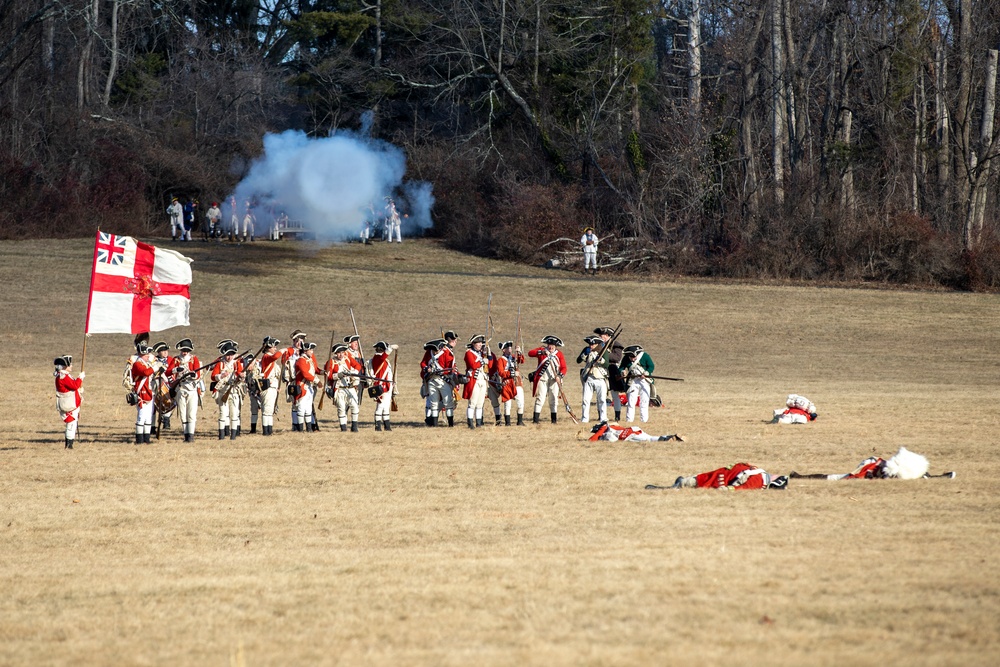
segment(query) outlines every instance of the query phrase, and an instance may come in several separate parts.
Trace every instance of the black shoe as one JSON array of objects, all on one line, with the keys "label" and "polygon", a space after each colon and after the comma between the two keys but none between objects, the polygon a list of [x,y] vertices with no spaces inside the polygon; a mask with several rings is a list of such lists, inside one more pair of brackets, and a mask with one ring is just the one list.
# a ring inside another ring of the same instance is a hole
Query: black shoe
[{"label": "black shoe", "polygon": [[151,433],[144,433],[143,438],[143,443],[146,444],[151,444]]},{"label": "black shoe", "polygon": [[468,422],[468,426],[471,430],[476,428],[475,421],[473,418],[468,418],[467,421]]},{"label": "black shoe", "polygon": [[229,426],[225,426],[224,429],[225,436],[230,436],[231,434],[231,427]]},{"label": "black shoe", "polygon": [[352,421],[351,426],[351,432],[359,432],[358,423],[357,421]]},{"label": "black shoe", "polygon": [[137,433],[136,435],[135,433],[135,444],[138,445],[142,444],[143,441],[141,433]]},{"label": "black shoe", "polygon": [[218,438],[219,440],[223,440],[225,436],[225,430],[223,429],[219,429]]},{"label": "black shoe", "polygon": [[[511,419],[510,415],[504,415],[504,422],[505,426],[510,426],[511,424]],[[499,421],[498,424],[499,426]]]},{"label": "black shoe", "polygon": [[379,432],[382,431],[382,422],[378,420],[375,423],[374,430]]},{"label": "black shoe", "polygon": [[249,434],[255,434],[257,431],[257,424],[255,423],[251,423]]},{"label": "black shoe", "polygon": [[241,435],[241,426],[237,426],[236,429],[235,435],[236,437],[240,437]]},{"label": "black shoe", "polygon": [[[503,422],[502,421],[502,417],[498,415],[498,416],[495,417],[495,426],[501,426]],[[509,417],[508,420],[507,425],[509,425]]]},{"label": "black shoe", "polygon": [[616,409],[615,414],[615,420],[616,422],[620,422],[621,418],[621,411]]},{"label": "black shoe", "polygon": [[476,418],[476,423],[477,427],[481,427],[484,426],[484,421],[482,418],[478,418],[477,420]]},{"label": "black shoe", "polygon": [[523,420],[523,414],[518,414],[517,416],[517,420],[516,425],[521,426],[525,426],[525,424]]},{"label": "black shoe", "polygon": [[391,428],[389,419],[384,419],[384,429],[385,431],[389,431],[393,430]]},{"label": "black shoe", "polygon": [[551,416],[551,423],[555,424],[556,422],[557,424],[557,418],[558,414],[556,413],[551,413],[550,418]]},{"label": "black shoe", "polygon": [[232,441],[236,439],[238,435],[238,431],[236,430],[231,430],[230,435],[230,440]]},{"label": "black shoe", "polygon": [[788,476],[780,476],[775,478],[768,484],[767,489],[786,490],[788,483]]},{"label": "black shoe", "polygon": [[347,425],[342,423],[341,425],[340,423],[340,428],[342,432],[346,432],[348,429]]},{"label": "black shoe", "polygon": [[539,424],[540,422],[540,413],[536,411],[533,415],[532,423],[535,424]]},{"label": "black shoe", "polygon": [[430,416],[426,416],[425,419],[425,425],[429,427],[434,425],[433,424],[433,418]]},{"label": "black shoe", "polygon": [[171,427],[170,417],[162,417],[161,420],[161,424],[162,428],[169,430]]},{"label": "black shoe", "polygon": [[448,426],[450,427],[454,427],[454,417],[453,415],[449,415],[448,417],[447,415]]},{"label": "black shoe", "polygon": [[438,424],[439,417],[435,416],[430,418],[431,420],[430,424],[429,425],[435,428]]},{"label": "black shoe", "polygon": [[65,439],[64,448],[67,449],[72,449],[73,447],[73,440],[68,438]]}]

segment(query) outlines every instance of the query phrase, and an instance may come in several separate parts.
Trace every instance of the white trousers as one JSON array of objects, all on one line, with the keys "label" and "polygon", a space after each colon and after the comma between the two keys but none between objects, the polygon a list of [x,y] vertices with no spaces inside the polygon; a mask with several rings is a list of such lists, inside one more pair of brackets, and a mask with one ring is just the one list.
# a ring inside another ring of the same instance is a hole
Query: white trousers
[{"label": "white trousers", "polygon": [[337,406],[339,422],[343,425],[347,424],[348,413],[350,413],[351,421],[354,422],[358,421],[359,413],[359,403],[357,393],[357,388],[337,388],[334,395],[334,399]]},{"label": "white trousers", "polygon": [[588,246],[584,251],[584,269],[591,269],[589,268],[598,269],[597,260],[597,252],[596,248],[592,246]]},{"label": "white trousers", "polygon": [[467,418],[474,419],[482,419],[485,402],[488,386],[486,375],[479,371],[478,376],[474,381],[474,386],[468,402],[467,413]]},{"label": "white trousers", "polygon": [[651,393],[651,386],[648,380],[644,379],[633,379],[629,385],[628,396],[628,405],[626,409],[626,422],[632,422],[634,418],[635,408],[638,403],[639,413],[641,422],[647,422],[649,415],[649,404]]},{"label": "white trousers", "polygon": [[233,430],[240,426],[240,415],[243,399],[242,395],[234,389],[230,391],[226,401],[219,405],[219,429],[221,430],[228,426]]},{"label": "white trousers", "polygon": [[303,384],[304,390],[302,394],[297,397],[293,404],[294,408],[294,423],[305,424],[312,423],[313,407],[314,403],[315,389],[313,385],[309,384]]},{"label": "white trousers", "polygon": [[583,386],[581,421],[588,422],[590,413],[590,404],[592,399],[596,398],[598,414],[598,421],[602,422],[607,420],[607,406],[606,397],[608,389],[607,381],[602,379],[589,376]]},{"label": "white trousers", "polygon": [[151,433],[152,427],[152,416],[154,409],[152,401],[148,402],[141,402],[136,406],[137,412],[135,427],[135,433],[139,435]]},{"label": "white trousers", "polygon": [[533,412],[541,413],[547,396],[550,408],[550,413],[554,413],[558,412],[559,391],[559,386],[555,377],[546,378],[544,377],[538,380],[536,388],[536,393],[534,399],[534,407]]},{"label": "white trousers", "polygon": [[251,424],[257,423],[258,419],[258,412],[261,412],[261,422],[263,426],[273,426],[273,420],[277,399],[277,395],[278,391],[276,382],[272,381],[271,386],[256,396],[251,396]]},{"label": "white trousers", "polygon": [[196,430],[196,425],[198,410],[198,396],[196,387],[184,384],[177,389],[176,400],[177,406],[176,410],[182,422],[184,433],[193,435]]},{"label": "white trousers", "polygon": [[455,403],[454,390],[452,385],[446,382],[439,376],[432,376],[428,381],[428,391],[427,404],[428,416],[437,417],[443,410],[448,417],[454,415]]}]

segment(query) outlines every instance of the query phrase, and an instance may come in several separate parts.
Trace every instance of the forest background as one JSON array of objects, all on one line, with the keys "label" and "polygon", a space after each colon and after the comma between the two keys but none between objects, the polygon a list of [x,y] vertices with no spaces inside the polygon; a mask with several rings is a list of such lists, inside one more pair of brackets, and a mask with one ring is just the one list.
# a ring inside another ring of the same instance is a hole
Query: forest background
[{"label": "forest background", "polygon": [[997,228],[1000,134],[995,112],[1000,4],[977,0],[383,0],[0,0],[0,239],[91,235],[96,220],[123,233],[154,235],[166,228],[165,208],[172,196],[219,199],[229,194],[261,151],[263,134],[295,127],[317,137],[360,126],[365,112],[373,112],[372,134],[405,150],[410,176],[432,183],[437,201],[432,232],[454,248],[494,257],[535,263],[569,248],[584,225],[596,226],[607,261],[618,270],[724,276],[890,282],[978,289],[1000,288],[1000,235]]}]

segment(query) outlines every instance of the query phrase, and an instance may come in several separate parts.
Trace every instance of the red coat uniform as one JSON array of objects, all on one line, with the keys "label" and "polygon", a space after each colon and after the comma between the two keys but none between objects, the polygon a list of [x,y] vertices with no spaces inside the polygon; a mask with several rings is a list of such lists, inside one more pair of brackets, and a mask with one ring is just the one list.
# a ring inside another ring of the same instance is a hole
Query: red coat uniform
[{"label": "red coat uniform", "polygon": [[[740,489],[762,489],[766,487],[768,482],[765,472],[747,463],[738,463],[728,468],[722,468],[697,475],[696,480],[698,488],[711,488],[732,487]],[[741,484],[739,479],[741,474],[750,471]]]},{"label": "red coat uniform", "polygon": [[493,359],[491,366],[490,375],[494,388],[498,391],[500,400],[505,402],[515,398],[519,379],[514,375],[509,361],[506,356],[501,355]]},{"label": "red coat uniform", "polygon": [[465,354],[464,359],[468,381],[464,386],[463,391],[463,399],[470,399],[472,395],[478,377],[482,376],[486,378],[490,363],[490,359],[485,357],[485,352],[479,353],[472,349],[468,349]]},{"label": "red coat uniform", "polygon": [[[82,379],[74,379],[67,373],[59,373],[55,378],[55,389],[57,394],[58,404],[61,412],[64,413],[64,421],[68,423],[75,419],[70,413],[81,405],[81,398],[79,390],[82,386]],[[73,407],[68,410],[66,408]]]},{"label": "red coat uniform", "polygon": [[[187,360],[186,365],[182,363],[179,356],[172,357],[168,360],[166,373],[175,383],[177,377],[191,369],[199,368],[201,364],[197,356],[192,354]],[[198,370],[193,377],[195,381],[201,378],[202,371]]]},{"label": "red coat uniform", "polygon": [[139,358],[131,365],[131,375],[133,387],[133,391],[138,395],[141,404],[149,403],[153,398],[153,393],[151,379],[154,373],[153,367],[143,359]]},{"label": "red coat uniform", "polygon": [[[220,360],[211,367],[211,381],[217,383],[227,381],[232,375],[228,375],[222,378],[222,374],[225,368],[225,360]],[[245,372],[245,369],[241,359],[237,358],[232,363],[232,367],[231,374],[241,374]],[[219,390],[217,386],[216,391]]]},{"label": "red coat uniform", "polygon": [[861,462],[858,467],[853,472],[848,474],[845,478],[860,479],[882,478],[881,469],[885,462],[881,457],[870,457]]},{"label": "red coat uniform", "polygon": [[313,385],[316,379],[317,367],[312,357],[308,355],[304,355],[296,359],[294,366],[294,382],[299,390],[296,396],[301,397],[305,394],[307,385]]},{"label": "red coat uniform", "polygon": [[557,350],[551,355],[548,354],[547,345],[528,351],[528,356],[536,358],[538,362],[534,375],[532,384],[533,390],[533,394],[537,393],[537,384],[542,373],[543,367],[547,367],[550,364],[555,364],[558,368],[558,372],[561,376],[565,376],[567,372],[567,367],[565,359],[561,351]]},{"label": "red coat uniform", "polygon": [[273,354],[264,353],[259,362],[260,363],[261,373],[263,377],[270,380],[273,386],[280,375],[280,366],[283,361],[284,352],[277,351]]},{"label": "red coat uniform", "polygon": [[[340,372],[345,371],[349,373],[362,373],[364,369],[353,355],[347,354],[343,361],[336,358],[329,360],[324,369],[327,379],[330,384],[336,384],[338,379],[337,377]],[[352,385],[358,384],[356,378]]]},{"label": "red coat uniform", "polygon": [[[392,379],[390,371],[389,356],[387,352],[385,353],[377,353],[372,356],[370,360],[370,364],[373,376],[387,381]],[[372,385],[380,387],[383,393],[389,392],[391,388],[390,382],[383,382],[375,381]]]}]

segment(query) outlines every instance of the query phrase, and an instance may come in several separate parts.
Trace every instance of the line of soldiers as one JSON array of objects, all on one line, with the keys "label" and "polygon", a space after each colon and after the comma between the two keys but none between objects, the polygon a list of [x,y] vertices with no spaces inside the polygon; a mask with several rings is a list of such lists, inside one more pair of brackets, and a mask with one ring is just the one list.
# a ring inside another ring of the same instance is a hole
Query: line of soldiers
[{"label": "line of soldiers", "polygon": [[[250,434],[272,435],[280,385],[284,384],[286,400],[291,404],[292,431],[319,431],[314,408],[316,394],[321,393],[320,406],[327,396],[336,403],[341,431],[347,431],[350,417],[350,431],[357,432],[361,394],[364,389],[375,401],[374,419],[376,430],[391,431],[391,410],[394,404],[395,384],[389,353],[398,350],[398,346],[379,341],[373,347],[374,353],[367,360],[361,353],[359,336],[353,334],[331,348],[330,358],[321,370],[315,355],[316,343],[307,341],[305,332],[297,330],[292,333],[292,345],[282,348],[280,340],[267,335],[256,353],[240,353],[237,342],[228,339],[218,342],[219,357],[204,365],[194,353],[194,344],[187,337],[176,344],[177,355],[170,356],[167,344],[161,341],[150,346],[144,341],[136,342],[136,353],[129,358],[123,377],[127,402],[136,407],[135,444],[150,443],[154,427],[158,436],[160,427],[169,429],[174,412],[180,416],[185,442],[194,442],[198,414],[205,393],[210,393],[219,408],[218,439],[235,439],[242,434],[241,414],[244,402],[249,401],[251,414]],[[62,372],[68,375],[64,359]]]},{"label": "line of soldiers", "polygon": [[[241,413],[245,402],[250,401],[250,434],[272,435],[280,387],[291,406],[292,431],[319,431],[316,411],[328,397],[336,404],[340,431],[358,432],[361,399],[366,392],[374,401],[374,430],[390,432],[397,393],[394,366],[398,346],[381,340],[373,345],[370,359],[363,356],[359,335],[350,335],[331,347],[330,358],[321,368],[315,354],[316,343],[307,340],[306,332],[292,331],[290,346],[282,347],[279,339],[266,335],[257,353],[240,353],[238,344],[229,338],[218,343],[218,357],[203,365],[189,337],[176,342],[174,356],[165,342],[148,345],[145,337],[136,341],[135,354],[129,358],[122,379],[128,403],[136,407],[135,444],[151,443],[151,436],[171,427],[172,415],[178,414],[185,442],[194,442],[199,411],[208,392],[219,408],[218,439],[236,439],[242,434]],[[502,342],[494,355],[484,334],[471,336],[463,356],[464,370],[458,368],[455,349],[459,336],[450,330],[442,338],[426,342],[420,367],[421,395],[425,400],[425,424],[436,427],[443,412],[449,427],[455,424],[454,414],[459,396],[467,402],[466,417],[469,428],[483,427],[485,402],[489,398],[496,424],[510,426],[515,407],[516,424],[524,427],[525,393],[520,367],[527,361],[521,347],[510,340]],[[586,346],[578,356],[583,386],[582,422],[590,422],[591,400],[597,402],[597,422],[607,422],[607,396],[610,391],[616,421],[621,420],[622,394],[627,392],[626,420],[632,422],[638,405],[641,422],[647,422],[650,402],[655,396],[652,359],[638,344],[626,347],[616,344],[616,330],[601,326],[585,339]],[[526,355],[537,360],[537,367],[528,375],[533,397],[533,423],[538,424],[547,400],[552,423],[557,423],[560,400],[574,418],[562,385],[568,370],[561,338],[548,334]],[[57,406],[66,426],[66,448],[71,448],[75,437],[83,375],[73,380],[71,356],[55,359]]]},{"label": "line of soldiers", "polygon": [[[455,349],[459,337],[453,330],[424,344],[425,353],[421,362],[421,395],[425,400],[425,424],[436,427],[443,412],[449,426],[454,426],[454,417],[458,396],[468,401],[466,413],[467,425],[473,429],[483,426],[485,400],[489,398],[497,425],[511,425],[511,405],[516,406],[517,425],[524,426],[524,387],[520,366],[526,361],[521,346],[509,340],[499,343],[499,354],[492,353],[484,335],[476,334],[469,339],[463,358],[464,372],[459,371]],[[634,421],[636,405],[642,422],[648,421],[650,403],[656,399],[652,375],[656,364],[640,345],[623,346],[616,343],[616,330],[609,327],[599,327],[584,339],[586,346],[577,357],[577,363],[582,364],[581,379],[583,385],[582,422],[590,422],[590,401],[596,400],[599,422],[607,421],[606,402],[610,391],[616,421],[620,421],[622,408],[621,393],[627,393],[626,421]],[[564,345],[559,336],[547,335],[541,339],[542,345],[526,352],[528,356],[536,359],[537,367],[528,374],[534,400],[532,423],[540,423],[543,408],[548,401],[551,423],[557,423],[560,399],[572,415],[562,383],[568,371],[566,360],[561,350]]]}]

